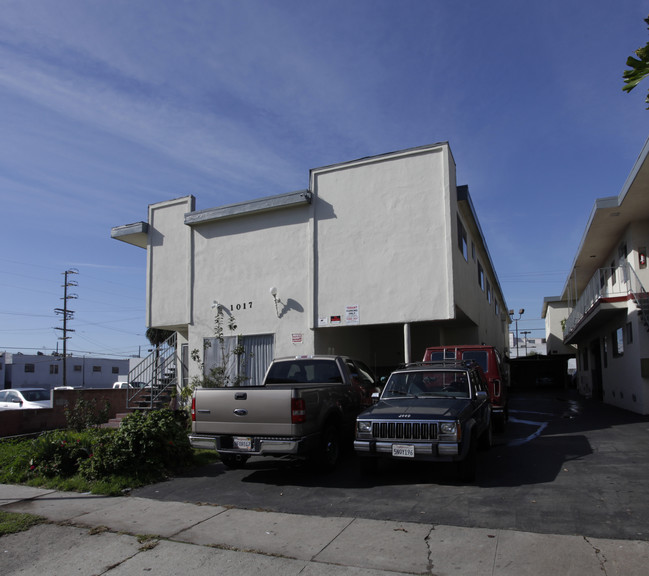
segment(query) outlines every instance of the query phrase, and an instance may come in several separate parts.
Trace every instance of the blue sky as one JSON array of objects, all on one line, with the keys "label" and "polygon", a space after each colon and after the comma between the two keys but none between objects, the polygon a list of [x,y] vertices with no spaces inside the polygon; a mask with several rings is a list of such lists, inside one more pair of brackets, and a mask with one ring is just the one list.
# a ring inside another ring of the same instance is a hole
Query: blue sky
[{"label": "blue sky", "polygon": [[626,58],[649,40],[645,22],[649,4],[635,0],[548,0],[534,3],[509,0],[450,2],[439,0],[243,1],[97,0],[0,0],[0,192],[2,200],[0,271],[0,350],[48,353],[62,347],[55,308],[62,307],[64,270],[77,269],[71,338],[67,349],[77,355],[129,356],[145,350],[145,251],[109,238],[111,227],[147,219],[148,204],[193,193],[199,209],[307,188],[310,168],[447,140],[457,163],[458,184],[468,184],[509,308],[526,308],[518,329],[543,337],[542,298],[560,294],[595,199],[618,194],[648,135],[649,112],[644,102],[649,82],[628,95],[621,90]]}]

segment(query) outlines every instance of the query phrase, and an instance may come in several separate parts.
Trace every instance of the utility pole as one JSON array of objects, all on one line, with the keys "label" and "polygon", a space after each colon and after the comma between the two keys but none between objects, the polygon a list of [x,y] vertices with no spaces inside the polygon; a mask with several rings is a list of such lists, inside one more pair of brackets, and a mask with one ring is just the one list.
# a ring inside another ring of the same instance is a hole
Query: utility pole
[{"label": "utility pole", "polygon": [[68,321],[73,319],[74,311],[67,308],[68,300],[77,298],[77,295],[68,293],[68,288],[79,286],[75,280],[69,280],[67,276],[74,274],[79,274],[78,270],[74,269],[68,269],[63,273],[65,277],[64,284],[63,308],[55,308],[55,313],[62,316],[63,327],[56,327],[57,330],[61,330],[64,335],[58,339],[63,341],[62,385],[67,386],[67,372],[66,368],[67,360],[67,340],[69,339],[68,332],[75,332],[67,326]]}]

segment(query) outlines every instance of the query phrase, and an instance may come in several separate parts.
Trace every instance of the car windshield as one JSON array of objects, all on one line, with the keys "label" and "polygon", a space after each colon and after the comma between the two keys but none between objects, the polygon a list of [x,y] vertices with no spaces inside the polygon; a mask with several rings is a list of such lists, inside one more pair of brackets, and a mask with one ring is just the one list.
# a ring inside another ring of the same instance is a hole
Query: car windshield
[{"label": "car windshield", "polygon": [[31,402],[42,401],[50,401],[50,394],[48,390],[42,390],[26,390],[20,391],[25,399],[26,400]]},{"label": "car windshield", "polygon": [[458,370],[437,370],[429,371],[396,372],[390,376],[382,396],[383,399],[402,397],[406,396],[415,397],[444,397],[469,398],[469,391],[468,380],[466,372]]},{"label": "car windshield", "polygon": [[462,353],[462,360],[472,360],[476,362],[482,368],[485,373],[488,371],[488,352],[481,350],[467,350]]}]

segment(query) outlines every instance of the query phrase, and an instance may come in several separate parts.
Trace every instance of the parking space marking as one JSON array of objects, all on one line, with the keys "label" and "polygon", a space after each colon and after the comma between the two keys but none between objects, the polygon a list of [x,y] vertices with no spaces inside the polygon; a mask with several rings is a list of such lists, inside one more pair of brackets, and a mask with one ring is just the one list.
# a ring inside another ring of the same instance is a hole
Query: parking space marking
[{"label": "parking space marking", "polygon": [[528,436],[524,438],[519,438],[512,440],[507,443],[507,446],[519,446],[526,443],[538,438],[545,429],[549,424],[549,422],[541,422],[530,420],[526,420],[509,417],[509,422],[518,423],[537,427],[535,432]]}]

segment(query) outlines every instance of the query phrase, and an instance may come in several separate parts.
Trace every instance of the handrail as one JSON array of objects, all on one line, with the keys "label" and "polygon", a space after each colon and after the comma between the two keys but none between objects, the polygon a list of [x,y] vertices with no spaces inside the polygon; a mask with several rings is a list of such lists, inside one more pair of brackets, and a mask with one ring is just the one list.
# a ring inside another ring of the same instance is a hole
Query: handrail
[{"label": "handrail", "polygon": [[129,373],[128,382],[136,387],[128,389],[127,407],[131,408],[144,409],[151,409],[159,407],[163,403],[169,400],[170,390],[177,387],[177,366],[181,366],[177,356],[176,335],[175,331],[166,341],[155,347],[153,351]]}]

